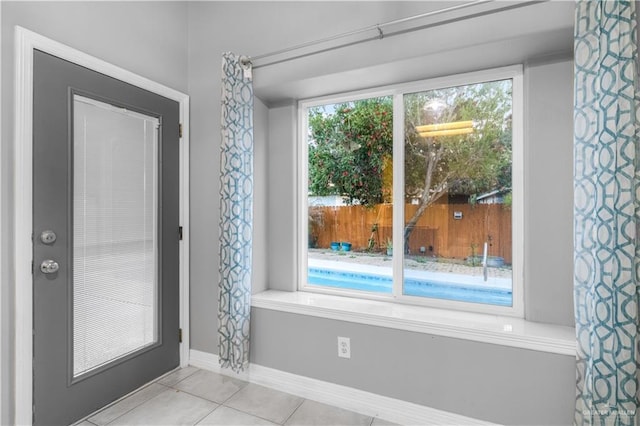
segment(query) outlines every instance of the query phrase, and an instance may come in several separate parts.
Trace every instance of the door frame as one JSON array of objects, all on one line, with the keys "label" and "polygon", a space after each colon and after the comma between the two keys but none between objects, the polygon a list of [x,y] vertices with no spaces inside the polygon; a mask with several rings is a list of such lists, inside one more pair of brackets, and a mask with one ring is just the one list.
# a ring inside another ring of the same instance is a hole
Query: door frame
[{"label": "door frame", "polygon": [[32,162],[33,154],[32,137],[33,93],[33,50],[39,50],[178,102],[182,127],[182,137],[180,141],[180,179],[179,220],[183,230],[183,238],[179,244],[179,292],[180,326],[182,330],[182,342],[180,346],[180,367],[188,366],[189,358],[189,167],[189,95],[180,92],[21,27],[15,26],[14,109],[15,113],[14,122],[14,227],[15,315],[15,359],[15,424],[31,424],[33,416],[33,307],[32,268],[33,262],[32,183]]}]

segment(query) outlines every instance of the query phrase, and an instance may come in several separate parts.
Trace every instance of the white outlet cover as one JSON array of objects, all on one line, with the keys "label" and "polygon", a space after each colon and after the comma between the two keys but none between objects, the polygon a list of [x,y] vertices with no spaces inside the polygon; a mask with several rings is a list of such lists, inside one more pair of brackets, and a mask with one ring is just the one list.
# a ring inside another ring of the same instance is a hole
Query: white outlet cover
[{"label": "white outlet cover", "polygon": [[350,339],[351,338],[346,337],[342,337],[338,336],[338,357],[350,359],[351,358]]}]

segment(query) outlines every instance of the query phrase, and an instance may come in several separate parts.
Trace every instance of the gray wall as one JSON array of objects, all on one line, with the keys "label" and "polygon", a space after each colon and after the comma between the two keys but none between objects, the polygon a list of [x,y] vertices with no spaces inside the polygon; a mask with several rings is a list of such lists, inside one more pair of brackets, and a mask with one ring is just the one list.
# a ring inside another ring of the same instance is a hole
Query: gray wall
[{"label": "gray wall", "polygon": [[[219,212],[220,132],[221,54],[232,47],[225,47],[228,43],[228,37],[214,31],[222,17],[207,3],[202,3],[204,9],[201,14],[189,4],[188,49],[188,77],[191,106],[190,127],[190,146],[191,150],[190,165],[191,176],[190,187],[191,194],[190,215],[191,234],[190,257],[190,344],[192,348],[217,354],[217,293],[219,258],[218,236]],[[260,118],[253,117],[257,124]],[[255,110],[254,114],[264,115]],[[253,257],[260,255],[255,251]]]},{"label": "gray wall", "polygon": [[[35,3],[2,1],[2,230],[10,230],[12,201],[13,25],[20,25],[191,95],[191,348],[217,354],[217,316],[220,111],[220,55],[226,51],[255,55],[321,37],[445,6],[444,2],[255,2],[195,2],[191,3],[105,2]],[[294,201],[293,99],[521,62],[551,54],[568,54],[572,3],[558,2],[479,19],[476,24],[465,22],[262,69],[255,70],[256,105],[255,200],[255,291],[268,287],[288,289],[295,288],[295,252],[274,251],[275,243],[293,239]],[[565,423],[570,418],[574,371],[572,358],[353,324],[254,309],[252,358],[256,363],[490,420]],[[571,163],[571,140],[565,138],[570,121],[570,60],[547,65],[537,60],[527,76],[531,97],[526,114],[535,123],[527,139],[528,204],[526,240],[528,292],[527,317],[532,320],[568,324],[572,322],[570,233],[571,185],[566,165]],[[8,423],[11,351],[12,283],[10,235],[2,235],[2,372],[3,424]],[[337,374],[334,336],[348,334],[352,338],[354,355],[345,374]],[[423,355],[443,363],[443,373],[422,365]],[[407,356],[398,368],[382,361],[396,357],[399,346]],[[557,204],[556,215],[547,211],[545,201]],[[300,344],[294,347],[279,342],[286,336]],[[503,400],[491,397],[495,387],[500,386]],[[390,384],[372,379],[372,368]],[[543,409],[535,415],[530,401],[537,401]],[[505,370],[499,370],[497,360],[504,360]],[[517,374],[525,379],[521,382],[511,380]],[[556,175],[563,183],[551,182]],[[469,400],[456,400],[458,394]]]},{"label": "gray wall", "polygon": [[267,168],[268,148],[268,109],[259,99],[255,97],[254,108],[254,200],[253,219],[254,227],[253,238],[252,293],[257,293],[268,289],[267,254],[269,250],[267,236],[267,208],[269,196],[267,192],[268,172]]},{"label": "gray wall", "polygon": [[[359,389],[447,411],[508,425],[522,424],[537,425],[567,425],[572,423],[575,386],[575,360],[571,357],[396,330],[253,308],[251,321],[252,333],[252,363]],[[337,336],[346,336],[351,338],[351,359],[337,358]]]},{"label": "gray wall", "polygon": [[268,215],[269,235],[268,242],[269,263],[268,278],[269,288],[277,290],[292,290],[292,284],[296,284],[296,254],[294,249],[297,243],[295,230],[296,218],[296,170],[295,165],[296,151],[295,146],[288,142],[296,140],[296,118],[297,108],[293,106],[284,106],[270,109],[268,118],[269,122],[268,181],[269,194]]},{"label": "gray wall", "polygon": [[[484,21],[482,25],[435,29],[384,44],[373,44],[254,70],[254,89],[268,109],[266,268],[269,288],[288,290],[296,288],[296,254],[293,246],[295,217],[295,99],[517,63],[526,63],[525,87],[528,98],[524,113],[527,124],[525,171],[526,179],[525,273],[527,285],[526,315],[529,320],[573,325],[571,238],[572,197],[571,166],[572,86],[571,35],[573,4],[565,2],[500,15]],[[570,424],[573,411],[575,366],[574,357],[550,354],[282,313],[263,309],[252,310],[252,361],[258,364],[475,417],[510,424]],[[192,348],[216,354],[216,278],[210,272],[217,269],[217,187],[219,136],[219,57],[223,51],[254,55],[335,33],[441,6],[423,3],[326,3],[217,3],[191,3],[189,10],[189,91],[192,98],[192,175],[199,177],[192,184],[192,227],[201,235],[192,235],[192,342]],[[350,361],[338,360],[335,350],[337,335],[351,336],[354,355]],[[262,107],[255,117],[264,118]],[[469,46],[469,35],[473,35],[473,46]],[[537,15],[542,26],[536,29]],[[444,32],[448,39],[436,38]]]},{"label": "gray wall", "polygon": [[526,116],[525,127],[525,307],[527,320],[574,326],[573,295],[573,61],[560,62],[534,62],[527,67],[525,77]]},{"label": "gray wall", "polygon": [[13,346],[12,334],[14,307],[13,273],[12,269],[13,255],[11,229],[13,221],[13,166],[13,58],[14,26],[19,25],[180,91],[187,92],[187,4],[179,2],[72,2],[65,3],[45,2],[12,2],[2,1],[1,43],[2,67],[2,124],[1,128],[2,152],[2,237],[1,276],[2,305],[0,309],[3,327],[1,334],[2,402],[2,416],[0,424],[9,424],[13,415],[11,390],[13,378],[11,369]]}]

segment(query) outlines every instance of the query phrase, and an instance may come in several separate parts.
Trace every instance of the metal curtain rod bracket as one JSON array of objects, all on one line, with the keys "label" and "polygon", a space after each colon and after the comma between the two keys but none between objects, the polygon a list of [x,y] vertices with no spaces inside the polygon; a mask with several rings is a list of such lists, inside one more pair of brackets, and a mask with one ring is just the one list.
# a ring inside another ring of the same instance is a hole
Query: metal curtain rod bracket
[{"label": "metal curtain rod bracket", "polygon": [[247,69],[252,67],[253,65],[250,57],[246,56],[240,56],[238,61],[240,65],[243,69]]}]

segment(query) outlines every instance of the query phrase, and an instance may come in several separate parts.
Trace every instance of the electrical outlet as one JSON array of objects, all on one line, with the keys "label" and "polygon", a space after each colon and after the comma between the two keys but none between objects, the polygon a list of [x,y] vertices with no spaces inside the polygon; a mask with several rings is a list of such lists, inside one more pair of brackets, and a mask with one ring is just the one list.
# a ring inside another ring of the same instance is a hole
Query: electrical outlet
[{"label": "electrical outlet", "polygon": [[345,337],[338,337],[338,357],[350,359],[351,358],[350,339],[351,338]]}]

